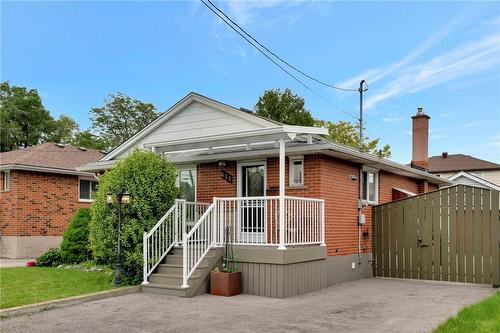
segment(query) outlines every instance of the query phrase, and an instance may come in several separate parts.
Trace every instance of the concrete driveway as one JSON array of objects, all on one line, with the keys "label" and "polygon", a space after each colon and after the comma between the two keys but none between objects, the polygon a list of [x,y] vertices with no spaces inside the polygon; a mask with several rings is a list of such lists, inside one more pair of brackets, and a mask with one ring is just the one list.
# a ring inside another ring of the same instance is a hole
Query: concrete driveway
[{"label": "concrete driveway", "polygon": [[412,332],[422,332],[429,331],[464,306],[476,302],[496,291],[492,288],[485,286],[450,284],[406,280],[364,279],[340,284],[317,292],[286,299],[276,299],[246,295],[228,298],[205,295],[189,299],[140,293],[94,301],[58,309],[49,310],[28,316],[8,318],[1,322],[1,332],[207,332]]}]

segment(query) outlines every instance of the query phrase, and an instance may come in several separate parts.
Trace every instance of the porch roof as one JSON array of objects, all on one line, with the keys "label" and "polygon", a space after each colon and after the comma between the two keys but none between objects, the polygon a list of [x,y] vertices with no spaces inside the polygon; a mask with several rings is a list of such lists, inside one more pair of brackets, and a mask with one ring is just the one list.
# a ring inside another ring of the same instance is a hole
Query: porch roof
[{"label": "porch roof", "polygon": [[[318,134],[300,132],[298,126],[282,126],[277,132],[275,128],[256,131],[250,131],[253,133],[241,133],[237,136],[220,136],[216,138],[199,138],[195,141],[152,143],[144,146],[162,154],[175,164],[190,164],[212,162],[223,160],[239,160],[278,157],[278,147],[275,141],[282,139],[286,141],[286,155],[322,154],[357,164],[369,166],[396,174],[416,179],[424,179],[441,186],[452,185],[451,181],[429,173],[393,161],[360,151],[356,149],[328,141],[320,136],[322,128],[316,128]],[[111,161],[101,161],[81,167],[81,171],[94,171],[112,168],[117,161],[112,159]]]}]

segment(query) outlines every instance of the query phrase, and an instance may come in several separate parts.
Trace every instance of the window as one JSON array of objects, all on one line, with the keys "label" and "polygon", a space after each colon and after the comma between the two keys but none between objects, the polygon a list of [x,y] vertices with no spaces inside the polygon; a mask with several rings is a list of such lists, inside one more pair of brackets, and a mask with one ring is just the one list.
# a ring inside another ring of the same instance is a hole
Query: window
[{"label": "window", "polygon": [[289,169],[289,184],[291,187],[294,186],[303,186],[304,184],[304,162],[303,157],[298,157],[292,158],[291,156],[290,160]]},{"label": "window", "polygon": [[178,169],[178,177],[177,179],[178,185],[181,191],[181,198],[189,202],[195,202],[196,198],[196,168],[190,169]]},{"label": "window", "polygon": [[98,182],[95,180],[83,179],[79,179],[79,200],[84,201],[91,201],[92,199],[93,194],[97,188]]},{"label": "window", "polygon": [[3,191],[10,191],[10,172],[8,171],[4,171],[3,174]]},{"label": "window", "polygon": [[364,168],[362,172],[362,199],[370,204],[378,204],[378,171],[367,169]]}]

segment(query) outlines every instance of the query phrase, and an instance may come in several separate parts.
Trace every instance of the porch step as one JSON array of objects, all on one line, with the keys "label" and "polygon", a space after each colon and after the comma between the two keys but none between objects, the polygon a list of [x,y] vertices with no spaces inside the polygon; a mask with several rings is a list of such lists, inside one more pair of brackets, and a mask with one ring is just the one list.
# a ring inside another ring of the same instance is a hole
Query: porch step
[{"label": "porch step", "polygon": [[165,258],[163,262],[159,265],[154,273],[149,276],[148,283],[141,286],[142,292],[184,297],[191,297],[196,295],[205,293],[209,291],[209,281],[210,271],[220,262],[223,252],[223,248],[211,248],[200,264],[190,277],[188,281],[189,288],[181,288],[183,280],[182,271],[182,248],[174,248]]},{"label": "porch step", "polygon": [[[157,269],[157,273],[162,274],[178,274],[182,275],[182,271],[183,269],[182,264],[160,264]],[[205,269],[208,269],[208,265],[201,265],[199,266],[198,266],[195,272],[199,272]]]}]

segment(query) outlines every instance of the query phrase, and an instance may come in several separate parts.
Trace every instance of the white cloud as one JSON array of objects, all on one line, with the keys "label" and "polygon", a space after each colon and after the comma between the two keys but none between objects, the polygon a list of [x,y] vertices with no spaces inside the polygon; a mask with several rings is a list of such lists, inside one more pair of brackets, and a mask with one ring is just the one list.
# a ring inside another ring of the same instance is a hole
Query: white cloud
[{"label": "white cloud", "polygon": [[476,121],[472,121],[474,122],[468,122],[463,125],[464,128],[469,128],[476,127],[480,125],[480,123]]},{"label": "white cloud", "polygon": [[380,89],[376,90],[374,94],[367,99],[366,105],[366,109],[372,108],[378,103],[386,99],[396,96],[401,96],[414,93],[432,87],[436,85],[454,80],[470,74],[487,70],[500,63],[500,34],[495,34],[486,37],[480,40],[463,44],[450,51],[435,57],[427,62],[414,64],[406,67],[401,70],[396,77],[389,81]]},{"label": "white cloud", "polygon": [[387,123],[391,123],[400,122],[406,119],[407,118],[402,117],[390,116],[389,117],[385,117],[384,116],[383,121]]},{"label": "white cloud", "polygon": [[[231,1],[227,2],[230,14],[234,17],[235,21],[243,26],[246,26],[256,19],[262,10],[266,10],[274,7],[283,6],[288,6],[298,4],[303,2],[301,1],[295,1],[273,0],[265,0],[263,1]],[[286,16],[281,16],[274,19],[267,24],[272,23],[272,24],[280,22],[286,19]],[[295,21],[297,18],[296,14],[288,17],[291,21]],[[259,20],[259,24],[260,26],[263,22]]]},{"label": "white cloud", "polygon": [[406,65],[417,59],[421,55],[435,45],[451,34],[463,20],[463,16],[458,16],[447,24],[441,29],[432,35],[416,48],[402,59],[384,67],[369,70],[355,77],[343,82],[339,83],[339,86],[346,87],[356,87],[362,79],[366,80],[368,84],[372,84],[386,77]]}]

